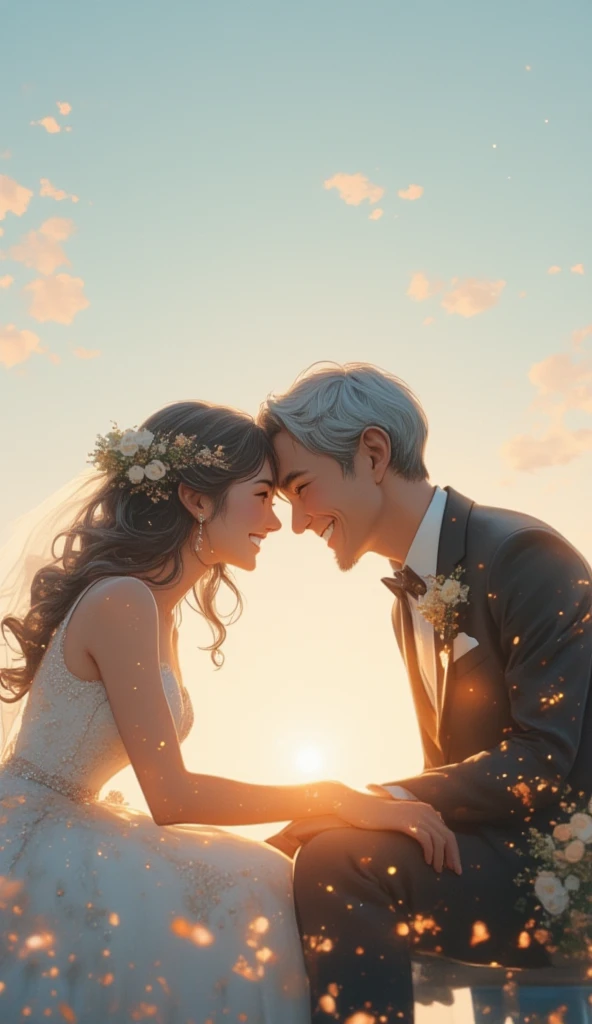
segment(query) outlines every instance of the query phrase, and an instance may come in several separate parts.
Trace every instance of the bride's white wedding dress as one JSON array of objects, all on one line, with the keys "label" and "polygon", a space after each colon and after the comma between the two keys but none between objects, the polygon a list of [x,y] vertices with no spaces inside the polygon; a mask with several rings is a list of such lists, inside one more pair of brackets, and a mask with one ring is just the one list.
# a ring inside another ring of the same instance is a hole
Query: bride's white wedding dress
[{"label": "bride's white wedding dress", "polygon": [[[102,683],[81,681],[65,667],[64,635],[75,604],[52,638],[32,686],[18,735],[6,752],[0,772],[0,1020],[9,1024],[23,1020],[36,1024],[50,1020],[92,1024],[146,1020],[158,1024],[309,1024],[310,1014],[301,947],[294,917],[290,860],[266,846],[208,826],[157,826],[149,815],[129,809],[116,799],[99,801],[98,794],[112,776],[129,763]],[[162,680],[180,740],[186,739],[194,718],[189,696],[168,666],[161,666]]]}]

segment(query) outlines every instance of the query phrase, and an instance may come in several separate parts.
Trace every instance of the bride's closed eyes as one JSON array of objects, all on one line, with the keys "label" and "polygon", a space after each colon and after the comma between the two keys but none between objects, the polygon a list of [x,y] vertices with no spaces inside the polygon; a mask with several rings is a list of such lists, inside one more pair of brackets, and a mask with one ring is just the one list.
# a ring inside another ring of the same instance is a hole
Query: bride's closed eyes
[{"label": "bride's closed eyes", "polygon": [[[256,492],[255,497],[261,497],[265,501],[273,495],[273,492],[267,490],[260,492]],[[275,502],[272,502],[272,507],[275,507]]]}]

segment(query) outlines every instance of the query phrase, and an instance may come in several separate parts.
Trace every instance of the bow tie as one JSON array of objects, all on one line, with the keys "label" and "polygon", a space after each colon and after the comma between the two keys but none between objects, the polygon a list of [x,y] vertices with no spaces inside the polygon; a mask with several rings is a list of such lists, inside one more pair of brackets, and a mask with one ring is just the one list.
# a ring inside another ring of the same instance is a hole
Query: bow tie
[{"label": "bow tie", "polygon": [[388,589],[397,596],[401,596],[401,593],[408,593],[416,598],[425,594],[427,589],[425,581],[408,566],[406,565],[400,570],[395,571],[393,577],[386,577],[381,580]]}]

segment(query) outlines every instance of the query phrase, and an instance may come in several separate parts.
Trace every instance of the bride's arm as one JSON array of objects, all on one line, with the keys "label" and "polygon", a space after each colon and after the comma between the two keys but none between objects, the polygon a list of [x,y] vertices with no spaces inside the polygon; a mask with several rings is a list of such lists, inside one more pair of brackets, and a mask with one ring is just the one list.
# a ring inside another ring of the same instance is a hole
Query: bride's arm
[{"label": "bride's arm", "polygon": [[115,579],[103,585],[92,597],[95,603],[87,643],[88,651],[97,663],[117,726],[153,818],[159,824],[190,823],[220,825],[256,824],[337,813],[348,795],[357,796],[340,783],[324,782],[292,786],[269,786],[249,784],[218,777],[193,773],[185,768],[174,723],[162,685],[158,644],[158,609],[150,591],[140,580],[131,577]]},{"label": "bride's arm", "polygon": [[359,828],[402,831],[421,844],[425,859],[439,871],[444,864],[461,871],[456,838],[430,806],[417,801],[392,800],[363,794],[336,782],[320,782],[297,786],[262,786],[188,772],[184,765],[176,731],[162,683],[159,664],[157,607],[150,589],[133,577],[110,580],[95,595],[87,647],[98,666],[118,729],[155,822],[162,825],[181,824],[244,825],[334,815]]}]

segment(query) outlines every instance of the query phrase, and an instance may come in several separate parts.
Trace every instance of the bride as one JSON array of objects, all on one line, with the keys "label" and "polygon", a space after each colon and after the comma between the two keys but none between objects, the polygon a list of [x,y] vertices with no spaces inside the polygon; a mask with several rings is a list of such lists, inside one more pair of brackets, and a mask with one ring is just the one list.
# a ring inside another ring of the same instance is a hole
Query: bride
[{"label": "bride", "polygon": [[[26,700],[0,766],[0,1020],[42,1022],[49,1019],[87,1024],[151,1020],[161,1024],[308,1024],[310,1014],[301,947],[293,911],[290,860],[270,846],[226,833],[221,827],[338,815],[340,821],[363,828],[370,803],[374,828],[380,804],[383,828],[412,832],[413,805],[359,793],[333,781],[293,786],[252,785],[187,771],[180,747],[192,727],[193,711],[178,662],[176,620],[181,601],[191,592],[212,630],[211,658],[220,665],[226,628],[215,604],[222,583],[241,601],[226,565],[254,570],[261,542],[281,525],[271,506],[276,484],[274,454],[263,431],[244,413],[199,402],[182,402],[153,414],[138,431],[114,431],[96,440],[92,486],[65,530],[53,541],[51,557],[35,571],[22,612],[13,607],[2,621],[3,636],[17,646],[18,664],[0,670],[3,702]],[[151,815],[128,809],[115,794],[99,801],[98,794],[113,775],[132,763]]]}]

